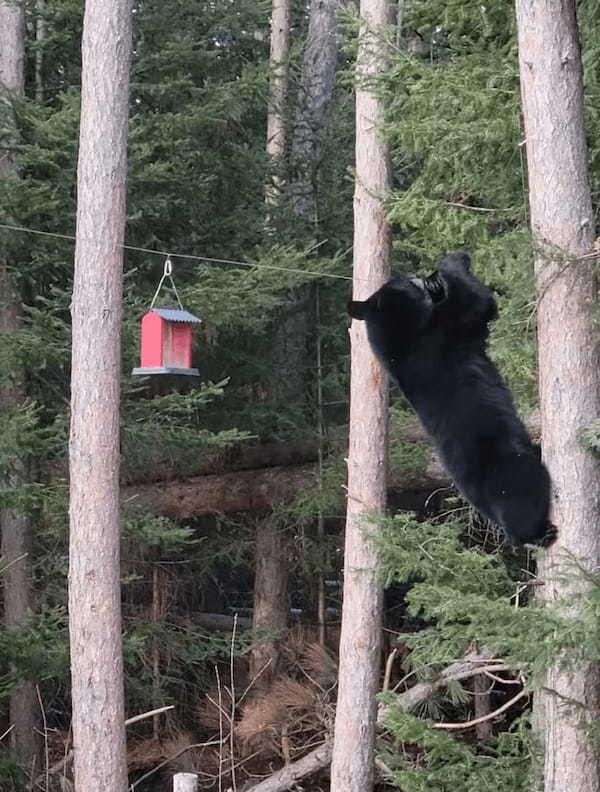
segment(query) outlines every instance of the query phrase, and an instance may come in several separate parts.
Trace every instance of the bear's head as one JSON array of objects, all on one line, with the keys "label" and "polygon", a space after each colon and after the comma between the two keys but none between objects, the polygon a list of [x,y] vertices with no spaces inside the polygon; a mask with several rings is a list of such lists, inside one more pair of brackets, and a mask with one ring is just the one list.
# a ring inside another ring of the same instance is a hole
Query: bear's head
[{"label": "bear's head", "polygon": [[363,301],[352,300],[348,304],[348,313],[355,319],[365,321],[370,344],[376,356],[387,366],[402,350],[411,347],[417,338],[426,333],[433,314],[435,305],[432,293],[438,296],[444,285],[433,284],[430,291],[426,279],[413,275],[400,275],[391,279],[367,299]]},{"label": "bear's head", "polygon": [[[448,255],[441,261],[437,270],[425,277],[409,274],[396,276],[386,283],[365,301],[349,301],[348,312],[352,318],[366,321],[369,326],[384,326],[388,329],[422,331],[428,324],[435,309],[448,319],[466,309],[467,305],[462,305],[461,293],[465,291],[459,284],[479,283],[471,272],[470,256],[463,252],[456,252]],[[451,292],[452,300],[447,299]]]},{"label": "bear's head", "polygon": [[366,300],[362,301],[350,301],[348,305],[348,313],[354,318],[361,320],[372,318],[375,314],[382,315],[394,314],[400,311],[410,310],[416,305],[417,309],[421,309],[430,301],[422,279],[411,275],[400,275],[389,280]]},{"label": "bear's head", "polygon": [[435,306],[446,299],[447,292],[446,283],[440,273],[437,271],[425,278],[414,275],[400,275],[392,278],[366,300],[362,301],[349,301],[348,312],[352,318],[366,321],[370,325],[396,326],[398,330],[403,328],[420,329],[426,325]]}]

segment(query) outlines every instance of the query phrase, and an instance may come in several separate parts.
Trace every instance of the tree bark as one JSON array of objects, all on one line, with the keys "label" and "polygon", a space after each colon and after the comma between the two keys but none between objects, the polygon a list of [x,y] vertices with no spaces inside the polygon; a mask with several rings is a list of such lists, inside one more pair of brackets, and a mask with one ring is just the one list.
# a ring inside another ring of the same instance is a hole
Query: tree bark
[{"label": "tree bark", "polygon": [[[597,530],[600,495],[599,464],[580,444],[577,433],[600,414],[600,358],[591,311],[598,287],[591,266],[576,259],[593,248],[594,222],[587,168],[584,127],[582,70],[575,0],[554,3],[547,0],[517,0],[517,10],[521,87],[526,140],[531,225],[536,244],[535,266],[538,295],[538,338],[543,456],[551,474],[554,488],[553,519],[559,530],[558,541],[540,561],[538,574],[545,582],[542,595],[546,601],[567,597],[572,603],[572,618],[577,619],[578,594],[589,584],[575,576],[574,556],[585,569],[597,569],[600,564],[600,535]],[[575,672],[567,674],[554,667],[548,670],[546,690],[537,696],[538,720],[545,728],[545,792],[598,792],[600,788],[600,760],[583,727],[600,718],[600,677],[597,665],[580,661]]]},{"label": "tree bark", "polygon": [[478,741],[483,742],[487,742],[493,735],[493,724],[491,720],[484,720],[492,711],[490,691],[490,679],[484,675],[478,675],[473,678],[472,686],[474,709],[474,719],[482,718],[483,720],[475,725],[475,729]]},{"label": "tree bark", "polygon": [[337,23],[336,12],[340,0],[316,0],[311,2],[308,33],[303,60],[301,83],[298,96],[291,150],[291,172],[288,189],[294,214],[317,224],[317,173],[321,158],[323,140],[326,130],[335,83],[337,60]]},{"label": "tree bark", "polygon": [[[32,583],[32,530],[31,517],[15,509],[0,509],[1,552],[4,563],[8,565],[3,577],[4,603],[4,621],[7,627],[23,627],[30,612],[34,611],[34,593]],[[24,8],[20,4],[0,3],[0,104],[4,124],[13,126],[15,142],[17,137],[11,105],[13,98],[22,96],[24,92],[25,27]],[[9,719],[13,728],[10,735],[10,744],[21,767],[32,777],[39,771],[41,758],[40,711],[34,680],[25,680],[12,691],[9,700]],[[10,271],[10,264],[5,256],[0,255],[0,334],[17,332],[22,324],[22,308],[21,297]],[[4,372],[0,386],[0,410],[9,414],[21,405],[26,396],[25,372],[21,366],[16,366],[12,372]],[[8,489],[19,488],[29,480],[27,467],[21,459],[15,458],[10,470],[3,471],[1,484]],[[15,154],[5,149],[0,155],[0,181],[18,178],[18,165]]]},{"label": "tree bark", "polygon": [[[265,187],[265,198],[267,205],[274,207],[279,203],[283,181],[283,161],[286,149],[286,108],[287,104],[292,4],[290,0],[272,0],[270,55],[270,70],[266,149],[271,162],[271,176]],[[284,631],[287,626],[287,596],[288,560],[281,550],[281,537],[275,521],[270,516],[258,522],[256,528],[253,627]],[[281,372],[273,388],[275,398],[285,402],[292,391],[295,395],[303,392],[304,384],[301,374],[304,368],[306,329],[306,316],[302,306],[292,304],[275,321],[273,329],[273,369]],[[261,690],[272,680],[278,657],[278,640],[266,640],[251,651],[250,670],[253,676],[259,674]],[[271,217],[267,216],[265,227],[270,232]],[[267,670],[260,674],[266,665]]]},{"label": "tree bark", "polygon": [[275,634],[253,648],[250,657],[250,676],[257,679],[258,688],[263,689],[269,686],[277,669],[279,654],[279,643],[286,633],[289,610],[287,586],[288,582],[288,561],[284,530],[280,522],[271,515],[257,523],[255,549],[255,577],[253,597],[253,629],[267,629]]},{"label": "tree bark", "polygon": [[35,98],[37,102],[43,102],[44,98],[44,82],[43,77],[44,49],[46,34],[45,5],[45,0],[36,0],[35,10],[36,9],[35,29],[36,37],[35,64]]},{"label": "tree bark", "polygon": [[281,184],[280,169],[286,146],[285,113],[288,89],[288,62],[290,45],[291,15],[291,0],[273,0],[271,14],[270,72],[267,126],[267,153],[272,160],[274,173],[271,182],[266,185],[265,196],[267,204],[276,204],[279,198]]},{"label": "tree bark", "polygon": [[[350,425],[348,464],[348,492],[345,549],[343,609],[340,645],[339,679],[331,778],[331,792],[367,792],[373,787],[374,773],[376,702],[379,676],[382,608],[382,589],[377,572],[377,554],[365,533],[369,528],[365,513],[385,511],[386,500],[388,390],[387,376],[369,348],[364,323],[353,322],[350,330],[351,344]],[[391,185],[391,167],[389,147],[380,140],[378,127],[382,119],[382,104],[369,88],[369,83],[385,66],[386,57],[380,29],[391,21],[392,5],[386,0],[360,0],[360,34],[356,76],[356,181],[354,199],[354,299],[365,299],[390,276],[391,231],[385,215],[383,201]]]},{"label": "tree bark", "polygon": [[[8,104],[11,96],[22,96],[24,92],[25,26],[24,7],[20,4],[9,2],[0,2],[0,40],[2,44],[0,51],[0,84],[3,94],[1,103]],[[6,177],[7,156],[5,153],[0,161],[3,171],[2,176]],[[8,164],[11,171],[15,165],[8,153]],[[10,120],[10,112],[7,116]]]},{"label": "tree bark", "polygon": [[72,305],[72,351],[70,459],[70,526],[69,623],[71,656],[75,790],[81,792],[96,790],[123,792],[127,789],[120,599],[119,542],[119,429],[120,335],[122,315],[122,247],[124,234],[127,163],[127,132],[129,77],[131,50],[131,8],[129,0],[86,0],[82,47],[82,92],[74,285]]}]

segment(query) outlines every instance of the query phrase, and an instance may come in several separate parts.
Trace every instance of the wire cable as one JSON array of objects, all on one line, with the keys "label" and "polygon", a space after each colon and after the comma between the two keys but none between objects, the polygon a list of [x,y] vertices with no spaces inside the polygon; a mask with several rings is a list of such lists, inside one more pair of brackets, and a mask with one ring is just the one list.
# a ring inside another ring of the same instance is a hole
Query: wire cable
[{"label": "wire cable", "polygon": [[[353,281],[351,276],[322,272],[317,272],[295,268],[278,267],[273,265],[255,263],[181,253],[173,253],[125,244],[120,247],[126,250],[167,257],[204,262],[211,264],[225,264],[243,267],[262,269],[319,277]],[[69,241],[76,241],[76,236],[53,232],[48,232],[21,226],[0,223],[0,229],[61,239]]]}]

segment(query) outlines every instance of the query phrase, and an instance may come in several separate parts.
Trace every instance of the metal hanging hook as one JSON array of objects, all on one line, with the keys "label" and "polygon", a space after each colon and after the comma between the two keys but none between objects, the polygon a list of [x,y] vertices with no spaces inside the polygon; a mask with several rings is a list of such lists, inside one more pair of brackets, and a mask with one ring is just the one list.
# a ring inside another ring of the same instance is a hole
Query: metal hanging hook
[{"label": "metal hanging hook", "polygon": [[162,287],[165,278],[169,278],[172,288],[178,303],[181,310],[184,310],[176,288],[172,276],[173,265],[170,254],[168,255],[164,264],[163,274],[157,288],[151,303],[150,308],[153,308]]}]

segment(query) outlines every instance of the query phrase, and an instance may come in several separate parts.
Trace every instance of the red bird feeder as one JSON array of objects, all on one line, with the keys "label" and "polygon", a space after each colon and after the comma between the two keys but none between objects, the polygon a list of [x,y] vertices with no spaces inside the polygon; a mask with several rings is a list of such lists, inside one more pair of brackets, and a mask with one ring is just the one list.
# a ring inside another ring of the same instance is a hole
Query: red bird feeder
[{"label": "red bird feeder", "polygon": [[[199,370],[192,367],[192,325],[201,322],[199,318],[184,310],[171,275],[172,265],[170,258],[166,259],[162,277],[149,310],[141,319],[141,366],[133,369],[132,375],[149,375],[162,374],[199,376]],[[180,308],[164,307],[153,307],[166,276],[169,278]]]},{"label": "red bird feeder", "polygon": [[180,375],[199,376],[199,370],[192,367],[192,324],[202,322],[199,318],[182,309],[170,308],[152,308],[141,318],[141,366],[132,370],[133,375],[175,374]]}]

